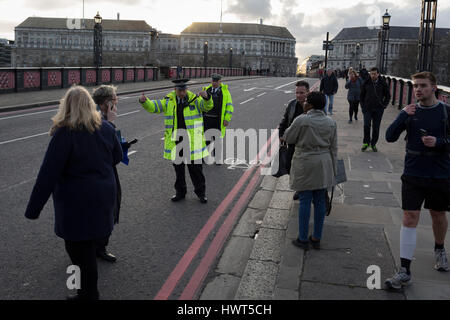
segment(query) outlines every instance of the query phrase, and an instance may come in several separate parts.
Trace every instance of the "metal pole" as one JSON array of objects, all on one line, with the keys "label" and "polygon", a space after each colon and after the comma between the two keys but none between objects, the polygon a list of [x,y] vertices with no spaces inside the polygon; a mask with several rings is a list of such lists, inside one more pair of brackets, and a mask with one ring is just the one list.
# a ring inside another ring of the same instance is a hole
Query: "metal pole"
[{"label": "metal pole", "polygon": [[327,32],[326,40],[325,53],[325,70],[327,69],[328,53],[328,46],[329,36],[329,32]]}]

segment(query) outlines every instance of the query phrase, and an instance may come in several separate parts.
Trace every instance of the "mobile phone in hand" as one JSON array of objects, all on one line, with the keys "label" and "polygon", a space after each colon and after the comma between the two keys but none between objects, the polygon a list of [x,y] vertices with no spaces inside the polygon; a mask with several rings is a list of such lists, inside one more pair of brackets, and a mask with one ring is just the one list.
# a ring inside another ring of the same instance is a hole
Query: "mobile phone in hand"
[{"label": "mobile phone in hand", "polygon": [[419,130],[421,134],[421,136],[428,136],[428,132],[424,129],[419,129]]}]

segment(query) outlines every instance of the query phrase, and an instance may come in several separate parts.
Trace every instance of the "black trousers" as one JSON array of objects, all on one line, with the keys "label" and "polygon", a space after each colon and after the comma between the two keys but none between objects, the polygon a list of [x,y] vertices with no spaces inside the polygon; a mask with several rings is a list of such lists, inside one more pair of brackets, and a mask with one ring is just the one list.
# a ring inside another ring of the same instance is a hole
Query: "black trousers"
[{"label": "black trousers", "polygon": [[95,240],[96,251],[97,253],[102,252],[106,252],[106,248],[108,245],[109,244],[109,240],[110,236],[107,237],[102,239]]},{"label": "black trousers", "polygon": [[96,255],[96,247],[95,240],[83,241],[71,241],[65,240],[65,247],[73,265],[80,267],[81,277],[81,289],[77,290],[80,298],[84,300],[99,300],[99,294],[97,286],[98,278],[98,273]]},{"label": "black trousers", "polygon": [[[203,117],[204,121],[204,128],[205,132],[210,129],[216,129],[220,131],[221,129],[221,117],[220,115],[216,117],[205,116]],[[209,146],[211,142],[215,142],[215,147],[216,148],[211,151],[211,156],[213,157],[217,156],[215,151],[218,146],[217,143],[221,143],[221,141],[217,141],[214,136],[213,138],[212,136],[212,141],[208,140],[206,141],[206,145]]]},{"label": "black trousers", "polygon": [[355,118],[356,119],[357,119],[358,113],[359,101],[348,101],[349,103],[349,119],[352,120],[354,114]]},{"label": "black trousers", "polygon": [[293,156],[295,152],[295,144],[290,144],[288,145],[287,154],[286,168],[288,172],[289,173],[290,173],[291,165]]},{"label": "black trousers", "polygon": [[187,191],[185,176],[185,166],[187,166],[192,182],[194,186],[194,191],[196,195],[200,197],[205,196],[206,186],[205,182],[205,178],[202,171],[202,164],[186,164],[182,163],[180,164],[173,164],[175,169],[176,177],[176,181],[174,186],[176,191],[177,195],[185,195]]},{"label": "black trousers", "polygon": [[[368,144],[375,146],[378,141],[379,137],[379,131],[382,118],[385,109],[381,109],[363,111],[364,119],[364,138],[363,143]],[[371,126],[372,128],[372,137],[370,136]]]}]

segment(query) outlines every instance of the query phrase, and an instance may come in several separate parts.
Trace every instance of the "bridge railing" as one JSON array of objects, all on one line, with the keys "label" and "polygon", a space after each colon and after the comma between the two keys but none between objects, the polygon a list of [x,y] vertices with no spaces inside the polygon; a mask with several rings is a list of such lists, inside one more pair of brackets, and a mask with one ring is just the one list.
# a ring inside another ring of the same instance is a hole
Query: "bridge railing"
[{"label": "bridge railing", "polygon": [[213,73],[217,73],[223,76],[243,76],[244,74],[242,68],[230,68],[208,67],[182,67],[181,72],[178,76],[177,71],[177,67],[171,67],[169,71],[169,79],[176,79],[177,77],[184,78],[204,78],[210,77]]},{"label": "bridge railing", "polygon": [[[397,106],[400,111],[403,107],[416,101],[413,90],[413,80],[409,79],[402,78],[389,75],[381,75],[386,81],[389,87],[391,95],[391,102],[393,106]],[[437,98],[441,101],[446,103],[450,103],[450,87],[442,86],[438,85]]]},{"label": "bridge railing", "polygon": [[152,67],[103,67],[99,68],[91,67],[69,67],[57,68],[53,67],[39,68],[0,68],[0,93],[17,92],[66,88],[74,84],[86,86],[106,84],[152,81],[158,80],[158,68]]}]

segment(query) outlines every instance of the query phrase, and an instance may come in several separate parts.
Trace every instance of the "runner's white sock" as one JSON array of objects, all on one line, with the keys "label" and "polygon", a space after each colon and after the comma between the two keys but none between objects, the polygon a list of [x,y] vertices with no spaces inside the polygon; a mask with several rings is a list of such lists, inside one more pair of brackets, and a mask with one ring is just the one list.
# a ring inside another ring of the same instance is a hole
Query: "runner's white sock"
[{"label": "runner's white sock", "polygon": [[416,228],[409,228],[402,225],[400,235],[400,257],[405,259],[412,260],[416,246],[417,233]]}]

